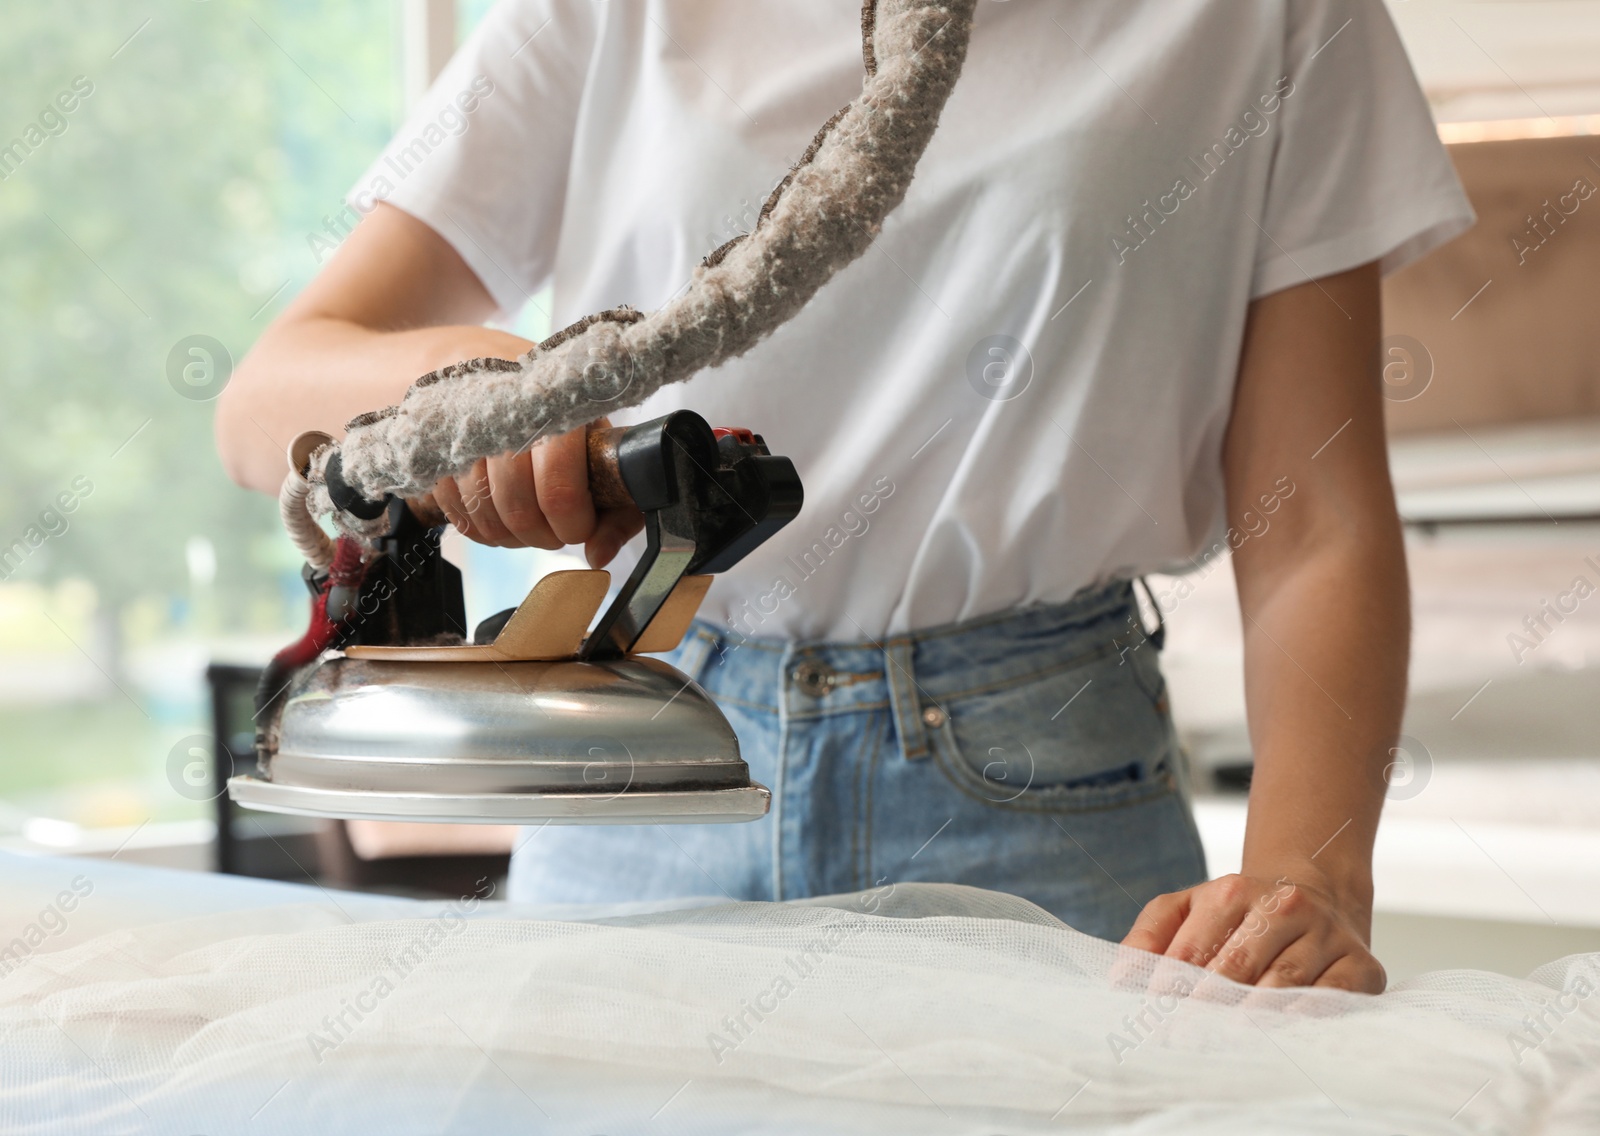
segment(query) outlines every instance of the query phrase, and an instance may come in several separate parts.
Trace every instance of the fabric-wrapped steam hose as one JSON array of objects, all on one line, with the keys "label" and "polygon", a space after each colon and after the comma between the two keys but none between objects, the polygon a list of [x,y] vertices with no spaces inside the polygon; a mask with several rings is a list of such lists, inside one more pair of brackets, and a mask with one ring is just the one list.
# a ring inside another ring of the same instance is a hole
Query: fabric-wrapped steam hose
[{"label": "fabric-wrapped steam hose", "polygon": [[[310,459],[311,507],[316,514],[335,512],[323,479],[329,458],[338,451],[344,481],[367,498],[423,495],[445,476],[458,475],[483,458],[523,449],[534,439],[566,432],[613,411],[637,405],[661,387],[743,354],[796,314],[833,275],[867,251],[887,215],[903,199],[965,60],[977,0],[866,0],[861,18],[866,76],[860,96],[824,124],[807,150],[767,200],[752,231],[712,251],[695,271],[688,289],[651,315],[623,306],[588,316],[540,343],[518,361],[475,358],[418,378],[399,404],[351,420],[342,444],[322,446]],[[359,532],[357,519],[340,513],[338,524]]]}]

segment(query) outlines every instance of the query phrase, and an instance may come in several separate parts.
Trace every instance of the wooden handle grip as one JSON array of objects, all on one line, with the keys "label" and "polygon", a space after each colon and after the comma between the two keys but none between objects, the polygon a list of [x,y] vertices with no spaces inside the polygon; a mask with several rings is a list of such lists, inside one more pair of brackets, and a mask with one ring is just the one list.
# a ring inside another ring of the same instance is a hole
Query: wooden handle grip
[{"label": "wooden handle grip", "polygon": [[623,480],[619,464],[617,446],[625,430],[621,428],[610,428],[591,424],[588,430],[587,439],[589,486],[591,497],[597,509],[631,508],[634,503]]}]

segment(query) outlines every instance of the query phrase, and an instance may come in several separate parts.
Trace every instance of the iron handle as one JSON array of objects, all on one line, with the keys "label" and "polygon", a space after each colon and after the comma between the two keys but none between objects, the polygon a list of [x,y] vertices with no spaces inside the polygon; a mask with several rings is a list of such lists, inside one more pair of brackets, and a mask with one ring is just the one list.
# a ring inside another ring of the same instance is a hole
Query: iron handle
[{"label": "iron handle", "polygon": [[624,481],[619,458],[618,447],[627,429],[603,426],[592,422],[587,429],[588,478],[590,495],[596,510],[604,510],[634,507],[634,501]]}]

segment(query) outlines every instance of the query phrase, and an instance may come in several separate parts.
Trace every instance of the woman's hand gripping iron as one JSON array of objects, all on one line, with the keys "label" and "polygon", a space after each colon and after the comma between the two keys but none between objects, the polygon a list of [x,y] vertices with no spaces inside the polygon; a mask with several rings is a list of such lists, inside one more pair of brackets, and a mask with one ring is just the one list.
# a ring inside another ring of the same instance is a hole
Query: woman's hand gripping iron
[{"label": "woman's hand gripping iron", "polygon": [[[746,430],[713,430],[696,413],[681,411],[632,428],[590,431],[590,490],[600,508],[635,504],[644,512],[647,550],[606,611],[593,622],[611,580],[604,571],[557,572],[542,578],[519,607],[484,621],[467,644],[460,574],[439,554],[440,529],[399,499],[366,500],[345,484],[335,456],[325,474],[335,506],[380,532],[365,542],[308,533],[286,502],[285,521],[310,560],[305,574],[313,594],[312,628],[266,670],[258,697],[257,773],[228,780],[229,795],[243,807],[318,816],[440,822],[621,824],[730,822],[757,819],[769,809],[770,792],[752,781],[730,725],[705,693],[675,668],[640,653],[670,650],[682,639],[714,573],[730,567],[797,515],[802,488],[791,461],[770,455],[762,439]],[[287,503],[309,455],[292,446]]]}]

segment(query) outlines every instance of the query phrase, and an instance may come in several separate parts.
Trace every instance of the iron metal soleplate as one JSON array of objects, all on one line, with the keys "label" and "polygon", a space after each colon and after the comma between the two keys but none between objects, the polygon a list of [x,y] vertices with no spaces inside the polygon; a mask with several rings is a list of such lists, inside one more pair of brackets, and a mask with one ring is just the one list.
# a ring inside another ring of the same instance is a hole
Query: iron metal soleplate
[{"label": "iron metal soleplate", "polygon": [[532,823],[597,825],[610,824],[706,824],[748,822],[765,816],[770,806],[770,790],[758,784],[716,790],[630,791],[615,794],[575,793],[520,794],[500,793],[461,795],[426,793],[390,793],[319,788],[280,784],[242,775],[228,779],[227,790],[232,800],[241,806],[262,811],[321,817],[417,822],[501,824]]}]

